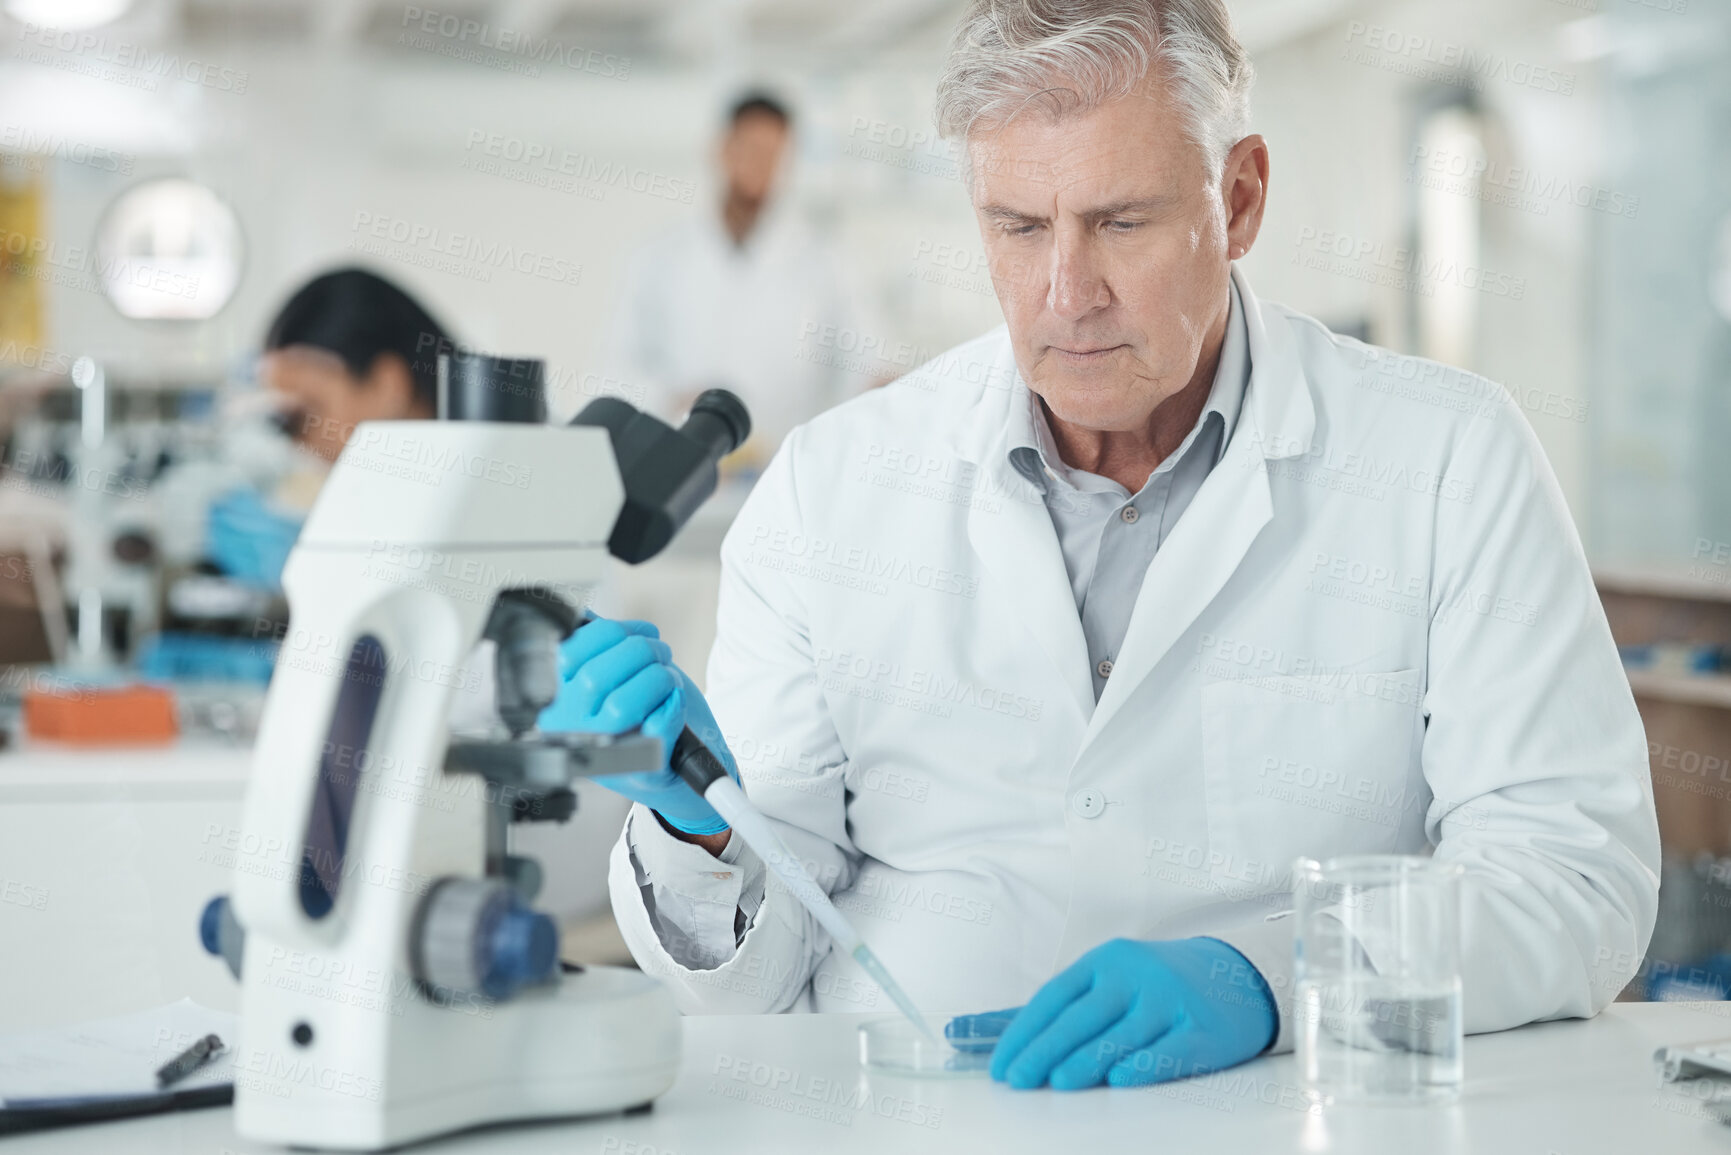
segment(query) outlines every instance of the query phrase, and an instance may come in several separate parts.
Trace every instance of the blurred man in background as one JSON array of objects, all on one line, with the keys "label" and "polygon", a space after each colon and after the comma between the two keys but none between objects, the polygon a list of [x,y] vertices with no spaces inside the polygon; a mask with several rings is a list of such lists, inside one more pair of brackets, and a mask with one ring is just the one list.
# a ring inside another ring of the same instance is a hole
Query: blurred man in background
[{"label": "blurred man in background", "polygon": [[782,203],[778,187],[791,136],[791,114],[783,104],[769,95],[751,92],[733,103],[717,154],[722,183],[721,203],[641,249],[631,264],[607,352],[608,373],[624,383],[632,399],[668,418],[677,417],[704,388],[723,387],[740,395],[752,413],[754,430],[743,456],[747,465],[765,463],[790,429],[883,377],[857,349],[859,334],[871,331],[834,258]]}]

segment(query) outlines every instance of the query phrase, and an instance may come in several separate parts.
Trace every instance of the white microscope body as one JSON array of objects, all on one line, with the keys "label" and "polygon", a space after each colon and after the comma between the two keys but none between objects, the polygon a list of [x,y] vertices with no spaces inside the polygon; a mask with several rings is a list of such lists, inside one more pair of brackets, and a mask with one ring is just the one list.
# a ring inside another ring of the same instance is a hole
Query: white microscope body
[{"label": "white microscope body", "polygon": [[[567,750],[551,739],[468,744],[493,777],[464,772],[446,724],[466,662],[487,633],[502,591],[564,596],[572,603],[599,578],[629,490],[607,429],[474,421],[374,422],[359,427],[328,480],[283,573],[291,614],[257,741],[231,907],[220,935],[243,987],[236,1065],[236,1129],[247,1139],[305,1147],[372,1151],[491,1122],[612,1112],[647,1105],[675,1081],[682,1037],[674,1003],[655,981],[635,971],[597,967],[566,974],[547,957],[550,922],[526,908],[537,882],[514,886],[524,862],[505,858],[503,831],[514,801],[520,812],[549,800],[576,775],[651,768],[664,763],[659,741],[638,737]],[[535,973],[493,998],[489,978],[521,976]],[[488,758],[504,758],[509,773],[493,774]],[[497,900],[516,893],[510,912]]]}]

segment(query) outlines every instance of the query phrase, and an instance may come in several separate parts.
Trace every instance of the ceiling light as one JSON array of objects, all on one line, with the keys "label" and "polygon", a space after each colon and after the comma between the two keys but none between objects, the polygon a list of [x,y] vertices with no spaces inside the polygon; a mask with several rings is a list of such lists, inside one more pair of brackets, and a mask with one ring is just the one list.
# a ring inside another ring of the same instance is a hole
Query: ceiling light
[{"label": "ceiling light", "polygon": [[41,27],[68,30],[88,29],[109,23],[125,14],[132,5],[132,0],[5,0],[5,11],[16,21]]}]

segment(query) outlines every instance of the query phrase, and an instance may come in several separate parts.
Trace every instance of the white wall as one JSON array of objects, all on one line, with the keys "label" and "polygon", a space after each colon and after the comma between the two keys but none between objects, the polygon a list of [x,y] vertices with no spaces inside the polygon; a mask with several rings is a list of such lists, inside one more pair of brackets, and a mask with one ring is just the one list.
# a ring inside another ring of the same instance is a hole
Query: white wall
[{"label": "white wall", "polygon": [[[1260,292],[1331,322],[1368,318],[1373,342],[1415,353],[1406,318],[1410,297],[1404,290],[1294,263],[1296,257],[1317,252],[1316,239],[1300,244],[1300,237],[1332,233],[1372,244],[1385,259],[1410,244],[1412,116],[1417,95],[1426,86],[1398,67],[1421,67],[1426,56],[1441,60],[1453,45],[1500,54],[1512,66],[1526,64],[1573,76],[1572,96],[1510,82],[1497,70],[1474,93],[1502,139],[1492,153],[1496,164],[1577,186],[1599,180],[1605,134],[1596,70],[1567,58],[1558,29],[1581,12],[1561,5],[1402,0],[1359,8],[1322,29],[1257,57],[1256,128],[1270,138],[1273,156],[1270,208],[1260,243],[1245,264]],[[1524,283],[1522,300],[1481,293],[1478,356],[1465,366],[1515,389],[1556,472],[1578,523],[1586,522],[1589,423],[1573,415],[1592,410],[1588,383],[1590,248],[1594,228],[1617,227],[1619,221],[1563,201],[1541,198],[1546,212],[1482,201],[1484,266]],[[1361,25],[1391,33],[1427,42],[1411,55],[1372,48],[1373,34]],[[1375,257],[1349,263],[1357,272],[1377,272]]]}]

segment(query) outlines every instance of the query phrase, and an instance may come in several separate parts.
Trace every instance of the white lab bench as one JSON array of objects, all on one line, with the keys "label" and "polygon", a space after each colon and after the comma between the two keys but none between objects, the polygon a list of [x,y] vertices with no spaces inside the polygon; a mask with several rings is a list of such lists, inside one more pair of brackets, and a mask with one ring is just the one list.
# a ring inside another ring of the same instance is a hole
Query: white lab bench
[{"label": "white lab bench", "polygon": [[[648,1113],[486,1129],[410,1147],[430,1155],[548,1153],[563,1155],[764,1155],[771,1152],[896,1153],[1208,1152],[1523,1155],[1680,1155],[1731,1150],[1731,1130],[1711,1119],[1696,1097],[1658,1084],[1650,1056],[1659,1045],[1731,1036],[1726,1004],[1617,1004],[1595,1020],[1546,1024],[1467,1040],[1465,1089],[1458,1104],[1441,1107],[1340,1106],[1316,1113],[1303,1108],[1291,1055],[1266,1059],[1198,1080],[1145,1089],[1016,1092],[984,1080],[921,1081],[861,1073],[856,1064],[856,1016],[699,1017],[685,1019],[685,1053],[678,1083]],[[3,1141],[6,1155],[245,1153],[282,1150],[241,1141],[232,1130],[232,1110],[222,1108],[19,1136]]]},{"label": "white lab bench", "polygon": [[198,916],[206,899],[229,889],[232,861],[221,842],[238,824],[251,751],[246,746],[188,741],[165,747],[72,750],[32,745],[0,753],[0,968],[0,1032],[66,1021],[71,1006],[79,1018],[100,1018],[189,996],[216,1009],[235,1009],[236,986],[221,966],[212,967],[198,940]]}]

